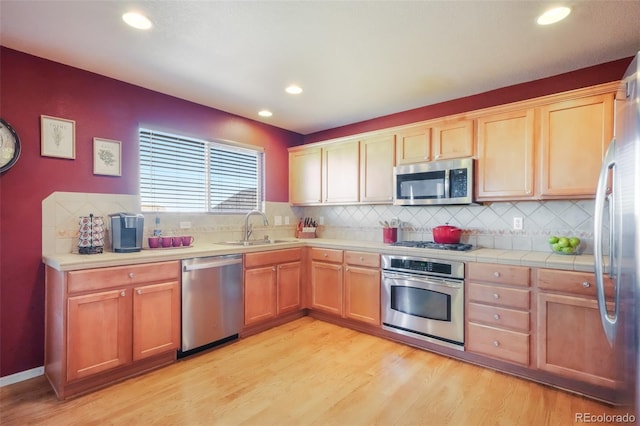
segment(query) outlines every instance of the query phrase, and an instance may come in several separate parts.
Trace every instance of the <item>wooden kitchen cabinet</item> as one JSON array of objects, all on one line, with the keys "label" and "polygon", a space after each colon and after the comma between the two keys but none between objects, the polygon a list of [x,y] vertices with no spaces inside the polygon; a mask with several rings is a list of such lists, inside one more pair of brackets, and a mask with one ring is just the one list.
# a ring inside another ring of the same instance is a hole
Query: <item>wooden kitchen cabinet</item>
[{"label": "wooden kitchen cabinet", "polygon": [[483,201],[502,199],[527,199],[533,197],[534,187],[534,141],[535,133],[534,108],[521,110],[480,117],[477,121],[477,143],[478,157],[476,175],[476,200]]},{"label": "wooden kitchen cabinet", "polygon": [[470,157],[474,155],[474,132],[473,120],[458,120],[446,121],[434,124],[432,128],[432,135],[433,139],[432,146],[432,156],[434,160],[441,160]]},{"label": "wooden kitchen cabinet", "polygon": [[294,205],[317,204],[322,202],[322,149],[319,147],[313,147],[289,152],[289,202]]},{"label": "wooden kitchen cabinet", "polygon": [[431,153],[431,126],[427,125],[421,125],[402,129],[396,131],[396,165],[416,163],[424,162],[432,160]]},{"label": "wooden kitchen cabinet", "polygon": [[63,272],[47,267],[45,278],[45,373],[59,398],[64,399],[175,361],[180,337],[180,267],[177,261]]},{"label": "wooden kitchen cabinet", "polygon": [[323,147],[322,166],[323,170],[322,179],[323,183],[322,187],[324,203],[357,203],[359,200],[359,191],[360,187],[359,180],[359,144],[358,140],[349,140],[351,141],[340,142],[329,144]]},{"label": "wooden kitchen cabinet", "polygon": [[465,301],[466,335],[466,350],[504,361],[527,366],[531,364],[530,351],[531,328],[530,311],[530,271],[529,267],[476,263],[467,263],[467,284]]},{"label": "wooden kitchen cabinet", "polygon": [[377,326],[381,325],[381,288],[380,255],[376,253],[370,253],[347,251],[345,253],[344,288],[344,300],[345,304],[344,313],[345,317]]},{"label": "wooden kitchen cabinet", "polygon": [[302,248],[288,249],[245,254],[244,265],[244,326],[250,326],[269,321],[285,314],[302,310],[301,280],[302,266]]},{"label": "wooden kitchen cabinet", "polygon": [[[595,292],[595,276],[591,273],[538,269],[536,281],[537,293],[537,367],[560,376],[581,381],[589,384],[612,388],[616,388],[615,369],[615,358],[601,325]],[[607,277],[605,294],[611,294],[613,287],[611,282]]]},{"label": "wooden kitchen cabinet", "polygon": [[311,283],[310,308],[342,317],[343,311],[343,250],[311,248],[310,252],[311,268],[310,266]]},{"label": "wooden kitchen cabinet", "polygon": [[393,202],[393,168],[395,165],[395,136],[392,134],[367,137],[360,141],[360,202],[374,204],[386,203],[389,204]]},{"label": "wooden kitchen cabinet", "polygon": [[601,164],[607,147],[613,136],[614,93],[598,95],[552,103],[541,108],[541,160],[537,169],[540,176],[540,194],[542,198],[565,198],[594,197]]}]

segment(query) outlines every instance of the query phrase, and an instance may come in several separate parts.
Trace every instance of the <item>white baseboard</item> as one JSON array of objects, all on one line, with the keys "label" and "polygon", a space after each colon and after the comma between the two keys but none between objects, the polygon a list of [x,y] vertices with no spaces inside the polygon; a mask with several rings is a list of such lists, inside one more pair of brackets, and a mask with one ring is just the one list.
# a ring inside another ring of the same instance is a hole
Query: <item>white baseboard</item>
[{"label": "white baseboard", "polygon": [[40,366],[42,367],[38,367],[13,374],[8,376],[0,377],[0,387],[2,387],[33,378],[40,376],[44,374],[44,366]]}]

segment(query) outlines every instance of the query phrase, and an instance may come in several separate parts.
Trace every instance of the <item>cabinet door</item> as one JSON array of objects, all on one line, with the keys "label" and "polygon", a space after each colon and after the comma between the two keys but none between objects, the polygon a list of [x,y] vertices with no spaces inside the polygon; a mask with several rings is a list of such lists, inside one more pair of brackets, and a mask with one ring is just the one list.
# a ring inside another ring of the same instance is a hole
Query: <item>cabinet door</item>
[{"label": "cabinet door", "polygon": [[276,290],[277,270],[276,266],[269,266],[253,269],[245,270],[244,285],[244,325],[250,325],[275,318],[276,314]]},{"label": "cabinet door", "polygon": [[478,118],[478,157],[476,178],[477,184],[477,199],[482,201],[506,199],[525,199],[533,197],[534,147],[534,109],[525,110]]},{"label": "cabinet door", "polygon": [[469,120],[460,120],[454,122],[438,124],[432,127],[433,141],[433,156],[434,160],[439,160],[461,158],[473,156],[474,152],[473,145],[473,121]]},{"label": "cabinet door", "polygon": [[68,297],[67,352],[67,380],[71,381],[82,378],[132,362],[131,361],[131,290],[119,290],[115,290],[79,296]]},{"label": "cabinet door", "polygon": [[323,148],[323,180],[324,184],[323,189],[323,200],[327,203],[336,203],[359,202],[359,144],[357,140],[345,142],[335,143]]},{"label": "cabinet door", "polygon": [[311,148],[298,151],[293,151],[289,153],[289,202],[292,204],[316,204],[321,202],[322,192],[321,193],[322,181],[322,153],[321,148]]},{"label": "cabinet door", "polygon": [[342,315],[343,288],[342,281],[342,266],[338,264],[325,263],[321,262],[312,262],[311,267],[311,308],[323,311],[340,316]]},{"label": "cabinet door", "polygon": [[393,199],[393,168],[395,164],[395,135],[385,135],[383,136],[373,137],[360,141],[360,201],[370,203],[391,203]]},{"label": "cabinet door", "polygon": [[345,317],[361,321],[375,325],[380,325],[380,271],[376,269],[350,266],[345,267]]},{"label": "cabinet door", "polygon": [[613,135],[613,94],[605,94],[547,105],[541,109],[541,160],[538,168],[541,178],[540,192],[542,196],[579,196],[594,197],[601,164],[607,147]]},{"label": "cabinet door", "polygon": [[538,368],[566,377],[583,381],[591,384],[611,387],[615,387],[614,372],[614,357],[601,325],[596,299],[578,297],[540,292],[537,299],[538,323],[537,338],[538,358]]},{"label": "cabinet door", "polygon": [[135,287],[133,291],[133,359],[138,360],[169,351],[177,349],[180,343],[180,287],[178,281]]},{"label": "cabinet door", "polygon": [[396,135],[396,165],[424,162],[431,160],[431,130],[430,126],[417,126],[409,129],[399,131]]},{"label": "cabinet door", "polygon": [[302,308],[301,291],[301,262],[290,263],[278,265],[277,270],[277,315],[288,312],[297,311]]}]

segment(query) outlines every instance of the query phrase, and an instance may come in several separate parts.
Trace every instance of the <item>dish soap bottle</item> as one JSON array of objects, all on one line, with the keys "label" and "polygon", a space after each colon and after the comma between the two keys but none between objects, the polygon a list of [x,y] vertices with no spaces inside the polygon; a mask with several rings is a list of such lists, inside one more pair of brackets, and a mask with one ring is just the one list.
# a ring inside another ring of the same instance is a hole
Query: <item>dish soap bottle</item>
[{"label": "dish soap bottle", "polygon": [[156,236],[161,236],[162,234],[160,227],[160,217],[158,216],[156,216],[155,221],[155,228],[153,231],[153,235]]}]

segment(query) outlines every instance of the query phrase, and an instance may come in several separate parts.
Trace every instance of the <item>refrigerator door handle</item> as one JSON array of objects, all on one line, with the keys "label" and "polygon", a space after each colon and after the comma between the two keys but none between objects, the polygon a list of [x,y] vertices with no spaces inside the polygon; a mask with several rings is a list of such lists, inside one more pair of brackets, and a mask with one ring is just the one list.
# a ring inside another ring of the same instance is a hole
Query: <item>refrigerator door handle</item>
[{"label": "refrigerator door handle", "polygon": [[[616,212],[613,206],[615,195],[615,137],[608,148],[604,158],[598,181],[595,201],[594,224],[594,254],[596,287],[598,306],[601,320],[605,334],[610,345],[613,346],[617,330],[618,310],[618,290],[615,291],[614,310],[612,315],[607,308],[604,287],[604,263],[602,245],[604,203],[609,198],[609,220],[610,242],[609,275],[615,280],[614,264],[616,265],[615,257],[616,253],[613,247],[615,243],[614,233],[615,217]],[[610,171],[612,175],[611,184],[612,182],[611,193],[607,194],[607,185]]]}]

